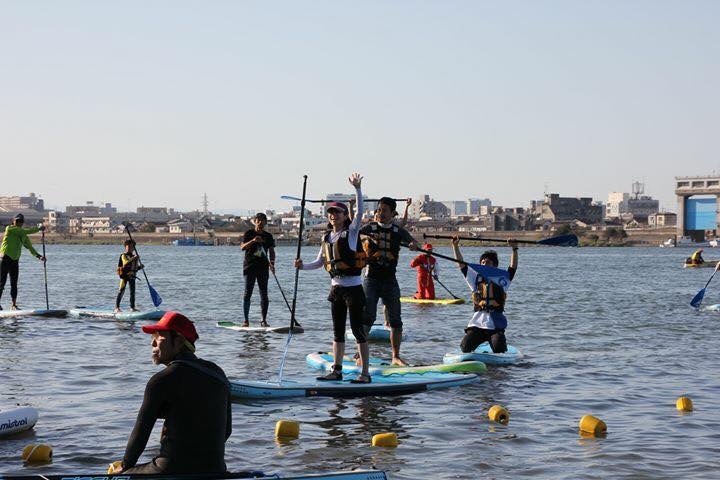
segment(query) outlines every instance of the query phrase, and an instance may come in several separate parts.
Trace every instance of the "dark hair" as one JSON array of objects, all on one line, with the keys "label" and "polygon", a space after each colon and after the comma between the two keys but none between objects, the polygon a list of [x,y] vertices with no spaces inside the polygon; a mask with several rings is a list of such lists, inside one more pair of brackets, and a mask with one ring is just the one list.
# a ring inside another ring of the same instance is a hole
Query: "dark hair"
[{"label": "dark hair", "polygon": [[495,267],[499,266],[499,261],[498,256],[496,251],[492,250],[488,250],[484,252],[483,252],[481,256],[480,255],[480,260],[482,263],[482,260],[487,258],[488,259],[492,262],[493,262]]},{"label": "dark hair", "polygon": [[397,215],[397,211],[396,210],[397,206],[397,202],[393,199],[389,197],[383,197],[378,200],[378,207],[380,204],[384,204],[388,206],[393,214]]},{"label": "dark hair", "polygon": [[257,220],[266,221],[267,223],[267,217],[265,213],[259,212],[253,218]]},{"label": "dark hair", "polygon": [[124,241],[124,246],[132,246],[134,247],[136,243],[134,240],[128,239]]}]

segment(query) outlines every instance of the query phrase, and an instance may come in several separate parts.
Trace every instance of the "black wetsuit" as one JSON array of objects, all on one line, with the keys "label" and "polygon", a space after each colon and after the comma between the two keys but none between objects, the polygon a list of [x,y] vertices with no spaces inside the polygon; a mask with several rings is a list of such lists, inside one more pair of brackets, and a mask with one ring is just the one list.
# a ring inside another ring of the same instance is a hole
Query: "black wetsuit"
[{"label": "black wetsuit", "polygon": [[[269,305],[268,290],[269,270],[270,260],[274,260],[274,251],[270,251],[275,247],[274,237],[269,232],[252,229],[247,231],[244,235],[242,242],[247,243],[259,235],[263,240],[262,245],[254,244],[245,248],[245,253],[243,267],[243,273],[245,277],[245,288],[243,300],[244,321],[248,322],[252,294],[256,280],[260,291],[261,301],[261,317],[264,322],[266,319]],[[263,251],[263,247],[272,258],[268,259]]]},{"label": "black wetsuit", "polygon": [[[192,353],[182,352],[165,368],[150,379],[146,387],[143,403],[128,443],[123,461],[123,468],[132,473],[221,473],[226,471],[224,456],[225,442],[231,433],[231,407],[229,385],[222,369],[213,363],[198,358]],[[144,449],[157,418],[165,418],[160,441],[160,455],[147,464],[134,466]]]}]

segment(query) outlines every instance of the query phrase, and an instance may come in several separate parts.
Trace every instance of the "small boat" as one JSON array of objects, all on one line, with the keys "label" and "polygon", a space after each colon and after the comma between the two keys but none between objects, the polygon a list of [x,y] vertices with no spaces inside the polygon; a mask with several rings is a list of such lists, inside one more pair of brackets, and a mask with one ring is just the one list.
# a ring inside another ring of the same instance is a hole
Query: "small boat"
[{"label": "small boat", "polygon": [[212,246],[215,244],[211,241],[206,241],[200,240],[196,238],[190,237],[183,237],[185,238],[177,239],[173,240],[172,244],[175,246]]}]

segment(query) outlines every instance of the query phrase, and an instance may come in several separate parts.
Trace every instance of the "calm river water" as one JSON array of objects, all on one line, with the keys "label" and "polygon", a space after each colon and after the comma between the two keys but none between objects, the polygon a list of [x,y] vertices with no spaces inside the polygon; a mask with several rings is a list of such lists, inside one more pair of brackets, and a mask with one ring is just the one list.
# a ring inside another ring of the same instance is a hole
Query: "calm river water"
[{"label": "calm river water", "polygon": [[[246,402],[233,405],[233,431],[225,452],[230,470],[256,469],[287,474],[369,468],[385,469],[395,479],[434,478],[717,478],[720,465],[720,313],[694,311],[687,303],[710,277],[711,269],[683,270],[680,266],[688,251],[680,249],[624,248],[524,248],[508,302],[508,341],[526,355],[523,364],[492,369],[475,385],[399,397],[352,399],[310,398],[279,402]],[[33,432],[0,440],[0,473],[103,472],[110,461],[121,458],[148,380],[159,368],[150,361],[150,337],[139,330],[143,322],[118,322],[110,320],[25,318],[0,320],[0,406],[33,405],[41,414]],[[198,324],[198,355],[221,365],[230,378],[265,379],[276,376],[287,336],[275,334],[244,334],[215,327],[215,321],[241,319],[242,257],[238,247],[140,247],[151,282],[165,299],[164,308],[181,310]],[[112,306],[117,286],[115,267],[121,246],[48,246],[51,309],[78,305]],[[402,353],[412,363],[440,363],[444,352],[456,349],[472,307],[402,305],[407,337]],[[307,331],[291,340],[285,370],[287,378],[314,373],[305,365],[305,354],[329,348],[331,340],[327,274],[321,271],[301,272],[297,316]],[[41,264],[25,254],[21,261],[20,305],[26,308],[44,308]],[[35,441],[54,446],[54,462],[48,466],[25,468],[19,458],[23,447]],[[581,439],[576,428],[580,417],[590,412],[606,421],[609,435],[601,439]],[[284,446],[274,443],[274,423],[285,417],[302,422],[300,439]],[[279,248],[278,277],[290,296],[292,292],[294,248]],[[290,316],[271,278],[270,324],[287,324]],[[456,294],[468,295],[455,265],[442,261],[441,280]],[[407,250],[402,256],[399,280],[405,296],[414,293],[415,280]],[[372,434],[394,430],[402,442],[396,450],[370,447]],[[486,412],[492,404],[506,405],[512,415],[508,426],[489,423]],[[697,410],[685,415],[675,409],[675,400],[683,394],[692,398]],[[720,303],[720,278],[708,288],[705,304]],[[141,462],[157,452],[159,421]],[[152,307],[146,288],[138,282],[139,305]],[[259,322],[259,297],[255,293],[251,322]],[[305,247],[303,258],[314,259],[318,247]],[[373,356],[387,356],[387,347],[372,346]],[[509,249],[500,248],[501,266],[507,266]],[[466,258],[477,258],[481,249],[467,249]],[[9,307],[9,285],[1,305]]]}]

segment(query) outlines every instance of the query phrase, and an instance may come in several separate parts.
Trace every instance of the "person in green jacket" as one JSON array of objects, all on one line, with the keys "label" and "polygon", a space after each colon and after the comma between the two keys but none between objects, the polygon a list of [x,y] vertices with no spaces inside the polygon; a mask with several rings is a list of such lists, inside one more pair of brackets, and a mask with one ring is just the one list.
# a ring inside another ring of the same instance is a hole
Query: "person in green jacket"
[{"label": "person in green jacket", "polygon": [[[19,260],[23,246],[28,249],[30,253],[43,262],[47,259],[34,249],[28,235],[45,229],[45,226],[27,228],[23,228],[24,222],[24,216],[18,213],[13,220],[13,224],[6,227],[3,239],[0,245],[0,300],[9,274],[10,275],[12,304],[10,310],[18,310],[17,303],[19,268]],[[0,311],[2,307],[0,304]]]}]

